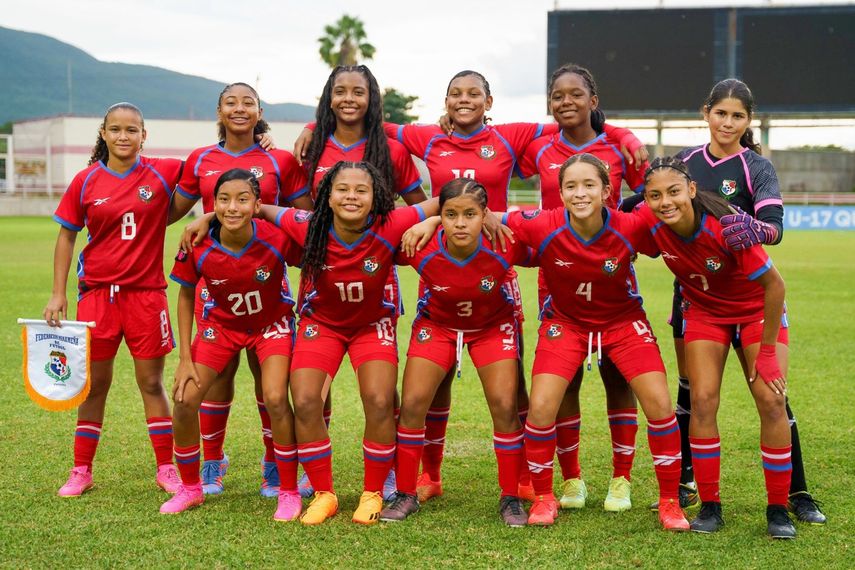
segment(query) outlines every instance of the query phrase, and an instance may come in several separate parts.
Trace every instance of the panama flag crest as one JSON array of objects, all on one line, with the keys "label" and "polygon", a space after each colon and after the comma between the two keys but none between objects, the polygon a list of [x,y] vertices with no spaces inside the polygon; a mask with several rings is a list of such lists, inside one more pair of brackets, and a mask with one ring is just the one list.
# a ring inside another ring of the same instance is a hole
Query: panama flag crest
[{"label": "panama flag crest", "polygon": [[94,323],[75,321],[63,321],[61,327],[50,327],[44,320],[28,319],[17,319],[22,326],[23,363],[22,367],[25,389],[30,398],[42,408],[52,411],[61,411],[76,408],[85,400],[89,393],[91,381],[90,376],[89,329]]}]

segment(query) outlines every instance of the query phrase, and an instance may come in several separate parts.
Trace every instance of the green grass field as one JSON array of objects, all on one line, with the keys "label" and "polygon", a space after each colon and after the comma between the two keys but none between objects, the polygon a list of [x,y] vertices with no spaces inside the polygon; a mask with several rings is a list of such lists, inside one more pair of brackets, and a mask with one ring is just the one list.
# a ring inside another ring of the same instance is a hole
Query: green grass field
[{"label": "green grass field", "polygon": [[[855,568],[853,475],[855,467],[850,445],[855,435],[855,364],[852,325],[855,320],[855,232],[789,233],[772,254],[786,281],[791,327],[790,398],[800,424],[809,485],[830,519],[827,527],[798,526],[798,540],[776,543],[765,537],[765,496],[759,458],[759,421],[734,359],[728,365],[719,420],[723,439],[722,495],[727,526],[718,535],[670,534],[659,530],[657,518],[644,507],[656,497],[656,488],[642,420],[633,479],[633,510],[614,516],[601,509],[610,475],[610,448],[602,387],[595,373],[588,376],[582,388],[584,423],[581,460],[590,495],[586,510],[562,514],[554,528],[508,529],[497,516],[498,493],[488,411],[469,360],[455,387],[444,470],[445,496],[426,504],[418,515],[403,523],[365,528],[350,522],[362,483],[361,409],[349,364],[335,381],[332,434],[336,483],[342,512],[318,529],[273,522],[274,500],[259,497],[261,440],[250,375],[241,367],[226,445],[231,461],[225,494],[182,516],[164,518],[157,510],[167,496],[155,487],[153,458],[128,352],[121,348],[95,468],[96,487],[80,499],[58,499],[55,494],[70,470],[75,413],[46,413],[27,398],[21,380],[20,332],[15,317],[39,317],[50,293],[56,224],[45,218],[1,218],[0,223],[0,323],[0,457],[5,458],[0,473],[0,567],[231,567],[235,566],[346,567],[616,567]],[[675,367],[666,319],[670,307],[671,277],[660,260],[640,259],[638,273],[649,316],[658,333],[674,393]],[[520,279],[526,302],[527,363],[530,367],[536,335],[535,272],[523,269]],[[407,345],[415,298],[415,275],[408,269],[401,273],[408,313],[399,326],[402,355]],[[171,263],[177,232],[173,227],[167,237],[167,263]],[[168,386],[177,359],[174,352],[167,363]],[[169,287],[174,302],[177,287]]]}]

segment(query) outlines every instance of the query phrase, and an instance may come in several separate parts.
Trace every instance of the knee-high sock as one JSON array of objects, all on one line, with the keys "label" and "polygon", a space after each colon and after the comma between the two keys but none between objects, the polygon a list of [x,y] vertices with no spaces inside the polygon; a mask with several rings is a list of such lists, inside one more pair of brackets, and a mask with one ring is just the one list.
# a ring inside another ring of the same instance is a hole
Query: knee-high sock
[{"label": "knee-high sock", "polygon": [[425,447],[425,427],[414,429],[406,428],[399,425],[397,429],[397,448],[395,465],[397,486],[398,491],[412,495],[416,495],[416,486],[419,464],[422,459],[422,452]]},{"label": "knee-high sock", "polygon": [[635,442],[638,429],[637,414],[637,408],[626,408],[622,409],[612,409],[608,410],[609,427],[611,436],[613,455],[613,477],[624,477],[630,481],[635,452]]},{"label": "knee-high sock", "polygon": [[92,464],[100,438],[102,427],[102,423],[78,420],[74,436],[74,467],[84,466],[92,468]]},{"label": "knee-high sock", "polygon": [[699,494],[702,502],[720,502],[719,484],[720,480],[720,454],[721,450],[720,437],[706,438],[700,438],[690,437],[690,443],[692,450],[692,457],[694,472]]},{"label": "knee-high sock", "polygon": [[497,458],[498,478],[502,496],[517,497],[524,452],[523,437],[523,428],[511,433],[494,432],[493,436],[494,450]]},{"label": "knee-high sock", "polygon": [[332,451],[330,439],[328,437],[324,439],[312,442],[298,444],[298,459],[304,470],[308,476],[313,488],[317,492],[333,492],[332,461]]},{"label": "knee-high sock", "polygon": [[231,402],[202,401],[199,412],[200,430],[204,460],[223,460],[223,447],[228,419],[230,414]]},{"label": "knee-high sock", "polygon": [[539,496],[549,495],[553,493],[553,462],[556,446],[556,432],[554,423],[547,426],[536,426],[527,421],[524,432],[526,460],[530,472],[535,494]]},{"label": "knee-high sock", "polygon": [[557,455],[563,478],[565,480],[577,478],[581,478],[581,469],[579,459],[579,452],[581,421],[581,414],[560,418],[556,422],[557,448]]},{"label": "knee-high sock", "polygon": [[436,407],[428,410],[424,435],[424,447],[421,459],[423,473],[427,473],[433,481],[441,481],[441,466],[444,455],[444,447],[447,427],[450,411],[450,407]]},{"label": "knee-high sock", "polygon": [[763,469],[767,493],[768,504],[786,506],[789,494],[791,476],[793,468],[791,457],[791,446],[780,448],[772,448],[761,444],[761,453]]},{"label": "knee-high sock", "polygon": [[680,463],[681,457],[679,428],[676,417],[673,413],[671,416],[657,420],[648,420],[648,442],[652,457],[655,471],[659,486],[660,499],[678,499],[678,493],[680,473]]}]

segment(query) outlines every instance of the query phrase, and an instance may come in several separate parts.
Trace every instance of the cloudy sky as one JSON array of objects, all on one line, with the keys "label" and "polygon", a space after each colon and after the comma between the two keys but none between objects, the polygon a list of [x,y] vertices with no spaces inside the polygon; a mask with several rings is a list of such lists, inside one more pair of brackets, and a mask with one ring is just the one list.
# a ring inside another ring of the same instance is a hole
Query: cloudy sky
[{"label": "cloudy sky", "polygon": [[[431,0],[416,2],[316,0],[312,1],[280,0],[190,0],[186,1],[164,0],[28,0],[1,14],[0,25],[49,35],[82,49],[100,60],[153,65],[224,82],[243,81],[258,85],[263,98],[270,102],[297,102],[313,105],[330,71],[319,57],[317,40],[326,25],[346,13],[362,18],[371,43],[378,49],[374,61],[368,62],[383,87],[390,86],[420,97],[416,111],[422,120],[432,122],[441,112],[448,78],[463,68],[480,70],[490,81],[495,100],[491,115],[496,122],[543,120],[545,101],[547,12],[555,8],[570,9],[625,7],[635,8],[771,4],[767,2],[719,1],[688,2],[645,0],[588,1],[570,0],[493,0],[489,2],[461,2],[457,0]],[[797,2],[772,2],[776,5],[818,3],[804,0]],[[842,144],[855,148],[855,142],[844,137]]]}]

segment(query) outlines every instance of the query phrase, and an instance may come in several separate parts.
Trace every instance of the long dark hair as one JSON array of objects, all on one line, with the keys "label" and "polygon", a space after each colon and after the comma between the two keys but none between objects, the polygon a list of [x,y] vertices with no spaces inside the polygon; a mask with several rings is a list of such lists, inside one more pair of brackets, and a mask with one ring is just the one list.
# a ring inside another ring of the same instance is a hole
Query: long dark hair
[{"label": "long dark hair", "polygon": [[339,171],[346,169],[357,169],[367,172],[372,180],[373,194],[372,207],[364,226],[357,231],[362,232],[376,224],[381,225],[385,222],[388,215],[395,207],[393,194],[388,188],[378,169],[367,161],[354,162],[340,161],[333,166],[320,182],[314,212],[309,223],[302,261],[302,278],[307,282],[313,282],[322,271],[325,261],[330,230],[332,226],[334,215],[329,203],[332,188]]},{"label": "long dark hair", "polygon": [[368,84],[369,104],[364,119],[366,139],[363,161],[371,163],[383,179],[387,188],[395,190],[395,174],[388,142],[383,127],[383,99],[376,79],[365,65],[345,66],[340,65],[333,69],[325,85],[316,110],[316,125],[307,151],[308,179],[309,188],[313,187],[316,170],[328,139],[336,130],[336,118],[331,107],[332,92],[336,77],[341,73],[354,72],[363,76]]},{"label": "long dark hair", "polygon": [[[691,199],[694,215],[694,231],[698,231],[704,212],[718,219],[725,215],[735,213],[733,207],[723,198],[716,193],[697,189],[695,197]],[[675,170],[684,176],[689,183],[694,182],[686,164],[676,156],[656,157],[645,172],[644,179],[646,185],[654,172],[659,169],[666,168]]]},{"label": "long dark hair", "polygon": [[[247,170],[239,168],[234,168],[224,172],[218,179],[212,192],[215,200],[221,187],[226,182],[238,180],[247,183],[256,198],[260,198],[261,191],[259,182],[253,173]],[[211,219],[210,226],[210,230],[214,238],[218,241],[221,227],[221,221],[215,216]]]},{"label": "long dark hair", "polygon": [[114,104],[108,108],[99,127],[96,142],[92,149],[90,158],[87,165],[91,165],[99,161],[106,162],[109,158],[109,151],[106,142],[100,132],[106,128],[106,122],[110,114],[117,109],[126,109],[135,112],[139,117],[142,128],[144,129],[144,119],[141,110],[133,104],[128,102],[120,102]]},{"label": "long dark hair", "polygon": [[[243,82],[235,82],[225,86],[219,95],[217,107],[219,109],[223,99],[227,92],[232,88],[237,86],[241,86],[250,90],[258,105],[260,111],[262,110],[260,97],[253,87]],[[254,128],[253,132],[254,136],[268,132],[270,128],[269,124],[260,117]],[[225,141],[227,133],[225,127],[219,119],[216,124],[217,128],[218,141]]]},{"label": "long dark hair", "polygon": [[[733,98],[739,100],[745,108],[749,121],[753,118],[755,110],[755,101],[753,95],[747,85],[738,79],[730,78],[718,82],[712,89],[703,104],[703,110],[708,113],[711,111],[712,107],[722,100],[728,98]],[[761,145],[754,140],[753,130],[749,126],[740,138],[739,142],[741,146],[746,147],[758,154],[761,154]]]},{"label": "long dark hair", "polygon": [[[548,84],[547,95],[547,106],[549,110],[549,100],[556,80],[564,74],[574,74],[579,76],[585,83],[591,96],[598,96],[598,90],[596,82],[591,72],[586,68],[574,63],[568,63],[563,65],[554,71],[551,76]],[[606,119],[604,112],[598,107],[591,112],[590,117],[591,126],[598,135],[603,132]]]}]

